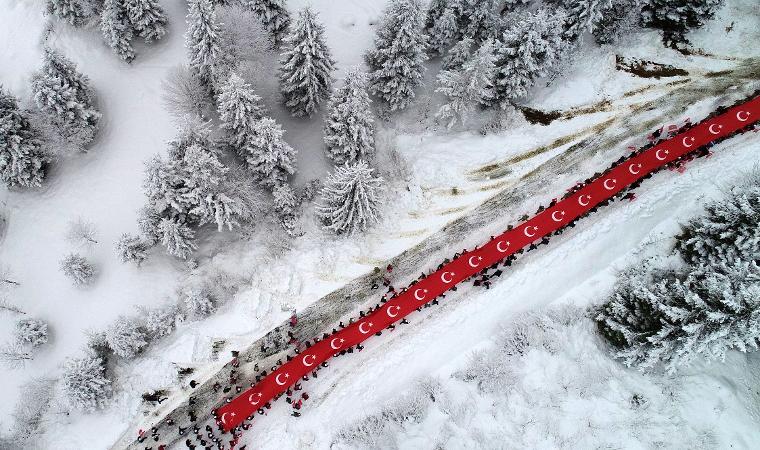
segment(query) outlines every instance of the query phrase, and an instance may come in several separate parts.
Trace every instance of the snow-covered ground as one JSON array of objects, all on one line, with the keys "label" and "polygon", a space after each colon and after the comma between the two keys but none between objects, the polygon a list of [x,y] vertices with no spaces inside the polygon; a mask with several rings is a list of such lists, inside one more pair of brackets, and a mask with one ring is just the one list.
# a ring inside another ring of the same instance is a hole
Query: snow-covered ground
[{"label": "snow-covered ground", "polygon": [[[220,271],[240,280],[241,289],[218,314],[204,321],[187,324],[132,363],[120,367],[114,406],[97,415],[78,415],[50,423],[42,442],[55,449],[107,449],[133,422],[143,392],[173,384],[175,363],[211,368],[210,343],[219,338],[244,346],[287,317],[286,308],[302,309],[330,291],[437,232],[577,140],[593,134],[592,126],[621,114],[615,108],[543,126],[531,125],[519,119],[511,130],[486,137],[474,132],[443,133],[439,130],[402,132],[394,143],[409,165],[410,179],[396,181],[381,224],[362,237],[335,239],[306,222],[304,235],[283,256],[272,258],[272,244],[261,245],[273,232],[264,226],[245,241],[228,234],[206,238],[217,247],[199,256],[200,267],[193,271],[157,250],[140,269],[118,262],[113,247],[121,233],[135,231],[137,212],[145,200],[142,190],[143,162],[161,151],[176,131],[160,100],[166,71],[186,60],[183,43],[185,2],[161,2],[170,17],[169,35],[155,46],[137,46],[138,57],[131,66],[120,62],[100,40],[99,30],[76,30],[55,22],[47,42],[78,63],[81,71],[89,76],[104,116],[97,140],[88,153],[57,163],[43,189],[22,194],[1,192],[2,212],[8,225],[0,244],[0,262],[9,266],[21,285],[9,299],[32,315],[50,321],[54,339],[23,370],[0,369],[0,423],[8,426],[20,383],[33,376],[56,375],[61,362],[82,347],[87,329],[102,329],[121,314],[134,314],[136,305],[157,305],[182,285]],[[698,162],[685,175],[663,174],[645,185],[639,202],[616,206],[585,222],[580,229],[532,256],[488,293],[465,290],[441,307],[418,316],[413,324],[373,343],[360,356],[338,361],[307,389],[315,395],[300,421],[291,420],[282,404],[245,437],[257,448],[327,447],[335,432],[398,394],[419,375],[432,374],[444,378],[464,364],[471,350],[488,345],[491,334],[516,314],[558,301],[582,304],[597,301],[609,287],[613,273],[632,257],[643,243],[674,231],[676,222],[696,212],[704,197],[715,193],[716,183],[759,161],[757,134],[724,143],[713,159]],[[594,49],[581,54],[555,84],[537,89],[530,106],[560,110],[619,98],[625,92],[652,85],[651,91],[666,91],[667,80],[643,80],[615,71],[613,51],[694,69],[694,75],[731,66],[730,59],[689,57],[662,48],[656,33],[645,33],[628,39],[615,48]],[[43,16],[44,2],[9,0],[0,15],[0,84],[28,100],[30,74],[41,65],[42,42],[49,19]],[[290,0],[291,10],[311,2],[326,27],[326,36],[338,65],[337,79],[350,67],[361,63],[385,0]],[[694,43],[717,55],[739,57],[758,56],[758,12],[754,0],[730,0],[715,20],[692,37]],[[274,85],[258,87],[268,107],[287,130],[286,138],[299,152],[298,184],[323,176],[329,167],[321,148],[321,116],[306,120],[290,118],[278,104]],[[98,280],[90,289],[74,288],[58,269],[59,259],[73,249],[64,236],[68,222],[81,216],[97,225],[99,244],[82,251],[97,264]],[[492,181],[471,175],[479,168],[522,155],[576,132],[575,139],[509,166],[509,172]],[[751,433],[753,423],[731,414],[726,433]],[[705,397],[719,371],[693,375]],[[0,316],[0,343],[9,338],[14,317]],[[727,434],[720,436],[720,443],[756,442],[760,439],[734,440]],[[737,22],[730,36],[723,30],[732,20]],[[621,103],[649,98],[646,92]],[[728,411],[742,406],[729,401]]]}]

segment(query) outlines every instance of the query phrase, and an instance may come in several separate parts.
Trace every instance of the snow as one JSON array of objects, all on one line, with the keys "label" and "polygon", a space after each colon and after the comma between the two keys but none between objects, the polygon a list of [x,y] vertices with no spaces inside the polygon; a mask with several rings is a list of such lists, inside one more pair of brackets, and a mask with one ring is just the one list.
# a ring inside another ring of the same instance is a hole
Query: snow
[{"label": "snow", "polygon": [[[696,76],[733,65],[728,58],[758,56],[758,13],[754,0],[729,0],[714,22],[693,35],[693,41],[720,57],[685,57],[661,47],[657,33],[637,34],[614,48],[590,49],[571,63],[565,75],[548,88],[541,80],[528,105],[546,110],[584,107],[611,98],[613,106],[543,126],[531,125],[519,118],[505,132],[483,136],[475,131],[412,130],[404,125],[381,133],[386,145],[394,145],[409,165],[410,179],[393,181],[391,200],[382,212],[384,221],[361,237],[337,238],[316,228],[311,210],[304,220],[305,237],[292,241],[292,248],[276,259],[279,229],[263,225],[246,241],[228,233],[205,236],[198,269],[192,270],[156,249],[140,268],[119,262],[114,246],[123,232],[136,232],[137,211],[143,204],[143,162],[162,151],[176,131],[161,101],[163,79],[172,67],[184,62],[185,2],[161,2],[169,18],[169,34],[151,47],[136,42],[137,59],[130,65],[121,62],[102,41],[98,28],[77,30],[55,21],[47,42],[75,61],[92,82],[103,115],[100,131],[89,152],[57,163],[42,190],[20,193],[0,192],[7,228],[0,244],[0,259],[22,283],[10,299],[30,314],[50,322],[52,340],[24,370],[0,369],[0,423],[7,428],[20,384],[32,376],[57,374],[62,360],[79,352],[88,329],[103,330],[121,314],[134,314],[137,305],[157,305],[176,296],[176,289],[218,273],[230,273],[238,291],[211,318],[186,324],[131,363],[119,364],[113,406],[98,414],[74,414],[50,422],[42,444],[55,450],[108,448],[124,433],[133,433],[132,425],[140,418],[140,393],[176,384],[176,364],[196,367],[199,374],[212,373],[222,364],[211,355],[211,342],[225,338],[228,348],[242,348],[285,319],[292,308],[303,309],[327,293],[429,237],[453,220],[464,216],[499,191],[519,184],[534,168],[567,151],[574,142],[595,137],[595,125],[628,114],[627,105],[652,100],[669,91],[668,80],[643,80],[615,70],[613,51],[689,68]],[[615,272],[677,229],[677,222],[699,212],[699,205],[743,169],[758,162],[758,135],[749,135],[721,144],[712,159],[698,161],[683,175],[666,172],[645,183],[636,202],[611,206],[530,256],[489,291],[462,289],[439,307],[414,316],[412,324],[376,339],[359,355],[337,360],[307,388],[313,397],[299,421],[291,419],[282,401],[244,437],[255,448],[327,448],[334,433],[395,397],[420,375],[432,374],[444,379],[467,363],[470,351],[490,346],[493,333],[519,313],[554,303],[588,304],[600,300],[611,285]],[[695,426],[715,424],[722,445],[746,448],[759,441],[756,406],[723,392],[740,392],[749,382],[734,357],[725,364],[696,369],[685,376],[693,403],[682,404],[682,419]],[[42,43],[49,20],[43,14],[43,2],[8,0],[0,15],[0,83],[16,95],[28,99],[30,74],[42,64]],[[291,12],[310,3],[325,26],[326,40],[338,64],[335,76],[339,80],[350,67],[363,64],[362,56],[371,43],[385,0],[289,0]],[[285,138],[299,153],[296,186],[324,176],[331,166],[322,151],[322,114],[308,120],[292,118],[280,104],[273,59],[266,68],[269,80],[254,87],[286,132]],[[59,259],[72,250],[79,250],[99,268],[96,282],[89,288],[75,288],[59,269]],[[524,367],[537,376],[526,381],[540,386],[563,368],[582,370],[569,361],[544,355]],[[64,238],[69,222],[80,217],[96,224],[98,245],[76,249]],[[566,177],[547,181],[538,204],[569,184]],[[8,339],[13,328],[13,316],[0,316],[0,343]],[[580,167],[593,171],[621,152],[601,156]],[[698,118],[713,106],[706,101],[688,112]],[[585,336],[571,343],[586,347],[590,338]],[[733,32],[723,34],[730,21],[737,21]],[[557,372],[541,372],[549,362]],[[643,93],[627,97],[622,94],[638,89]],[[437,430],[418,430],[424,438]],[[433,64],[425,77],[431,86]],[[424,446],[420,437],[409,444]],[[597,351],[595,362],[606,358]],[[589,175],[579,170],[577,179]]]}]

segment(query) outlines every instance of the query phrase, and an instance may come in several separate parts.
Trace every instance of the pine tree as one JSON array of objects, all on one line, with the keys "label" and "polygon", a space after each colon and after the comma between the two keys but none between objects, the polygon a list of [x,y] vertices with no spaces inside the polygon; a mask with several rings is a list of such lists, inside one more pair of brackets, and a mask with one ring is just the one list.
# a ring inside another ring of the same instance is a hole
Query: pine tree
[{"label": "pine tree", "polygon": [[712,19],[718,7],[723,4],[723,0],[644,0],[642,6],[642,24],[648,27],[661,30],[663,34],[663,42],[669,46],[687,43],[686,34],[691,30],[703,26],[707,20]]},{"label": "pine tree", "polygon": [[60,265],[62,272],[71,279],[74,285],[80,286],[89,284],[93,281],[95,274],[95,268],[87,259],[80,255],[75,253],[68,254],[61,262]]},{"label": "pine tree", "polygon": [[439,87],[435,90],[447,96],[448,100],[439,110],[437,117],[444,120],[448,120],[449,129],[458,121],[464,123],[477,106],[489,104],[493,99],[493,89],[492,82],[495,69],[494,63],[495,59],[493,41],[487,40],[478,50],[460,69],[442,71],[438,76]]},{"label": "pine tree", "polygon": [[601,45],[615,43],[623,36],[627,34],[637,26],[640,20],[641,14],[639,0],[612,0],[610,6],[602,9],[601,16],[594,25],[592,32],[597,43]]},{"label": "pine tree", "polygon": [[32,76],[32,91],[37,107],[48,116],[67,140],[75,142],[79,147],[83,147],[90,143],[94,138],[101,115],[94,106],[94,96],[89,86],[89,81],[88,77],[78,72],[75,64],[56,51],[48,48],[45,52],[43,69]]},{"label": "pine tree", "polygon": [[425,30],[426,39],[429,44],[428,49],[429,53],[434,56],[443,54],[462,34],[460,27],[461,6],[462,0],[434,0],[429,6],[426,19]]},{"label": "pine tree", "polygon": [[118,258],[123,262],[134,262],[139,267],[143,261],[147,258],[147,251],[150,245],[138,236],[135,236],[124,232],[117,242],[116,250]]},{"label": "pine tree", "polygon": [[238,149],[243,148],[251,137],[254,123],[264,116],[265,111],[261,103],[261,97],[255,94],[253,88],[235,73],[231,73],[228,79],[221,87],[217,98],[219,117],[222,123],[221,127],[227,131],[230,144]]},{"label": "pine tree", "polygon": [[87,0],[47,0],[47,9],[48,13],[57,17],[67,22],[71,25],[77,27],[84,25],[87,20],[95,14],[94,6]]},{"label": "pine tree", "polygon": [[273,189],[273,205],[275,213],[282,218],[294,216],[298,205],[298,201],[292,188],[287,184],[281,184]]},{"label": "pine tree", "polygon": [[216,309],[216,303],[212,295],[207,289],[201,288],[191,289],[185,296],[184,301],[185,309],[190,317],[201,318],[211,315]]},{"label": "pine tree", "polygon": [[64,364],[63,372],[61,380],[64,393],[69,403],[75,408],[87,411],[93,411],[104,408],[112,392],[111,381],[106,376],[103,360],[99,357],[86,356],[68,359]]},{"label": "pine tree", "polygon": [[527,12],[504,31],[500,43],[497,47],[497,72],[495,80],[495,101],[503,108],[508,107],[511,100],[525,95],[538,77],[545,75],[548,71],[563,55],[566,49],[566,45],[562,39],[562,29],[565,18],[560,14],[551,14],[545,9],[539,9],[535,13]]},{"label": "pine tree", "polygon": [[419,0],[392,0],[385,12],[376,34],[374,48],[369,51],[365,58],[370,69],[369,78],[370,92],[382,98],[392,111],[404,109],[415,96],[414,89],[421,84],[424,70],[423,62],[426,58],[426,40],[423,29],[425,19],[423,10]]},{"label": "pine tree", "polygon": [[291,21],[289,13],[284,4],[284,0],[250,0],[248,4],[260,17],[266,28],[272,36],[275,47],[279,45],[287,34]]},{"label": "pine tree", "polygon": [[41,319],[27,318],[19,320],[16,324],[15,338],[18,343],[25,346],[38,347],[43,345],[48,342],[49,338],[48,328],[48,324]]},{"label": "pine tree", "polygon": [[207,86],[212,87],[217,80],[225,77],[224,73],[228,64],[227,57],[224,52],[219,26],[216,22],[216,17],[213,3],[209,0],[190,0],[189,12],[187,17],[188,29],[186,36],[186,44],[189,54],[189,64],[196,72],[200,78]]},{"label": "pine tree", "polygon": [[499,13],[499,0],[462,0],[462,11],[460,15],[460,22],[464,36],[474,39],[476,43],[480,44],[486,40],[496,38],[501,24]]},{"label": "pine tree", "polygon": [[335,62],[324,40],[324,28],[317,20],[317,14],[307,7],[300,11],[293,29],[285,40],[286,48],[281,56],[280,75],[280,88],[285,104],[294,116],[311,116],[318,107],[322,100],[328,98],[332,81],[331,74],[334,69]]},{"label": "pine tree", "polygon": [[353,164],[347,164],[337,168],[333,174],[329,175],[321,192],[321,203],[317,205],[316,212],[326,228],[340,234],[366,230],[370,225],[378,221],[378,211],[381,199],[383,179],[373,175],[373,170],[363,160]]},{"label": "pine tree", "polygon": [[104,0],[100,23],[104,40],[118,56],[128,63],[131,63],[136,56],[133,48],[131,42],[133,38],[133,29],[128,16],[127,10],[121,0]]},{"label": "pine tree", "polygon": [[279,124],[269,117],[265,117],[255,123],[253,136],[246,146],[244,156],[248,169],[256,176],[262,185],[271,188],[286,182],[288,177],[295,173],[295,152],[283,138],[284,132]]},{"label": "pine tree", "polygon": [[170,255],[176,256],[184,260],[198,247],[193,241],[195,234],[192,229],[177,219],[162,218],[160,222],[158,230],[160,235],[162,244],[166,247],[167,251]]},{"label": "pine tree", "polygon": [[755,170],[746,179],[730,188],[725,198],[707,204],[704,215],[690,220],[682,229],[676,240],[675,248],[688,263],[695,264],[702,262],[706,264],[715,264],[726,263],[739,259],[745,261],[760,260],[760,199],[760,170]]},{"label": "pine tree", "polygon": [[465,37],[454,45],[448,52],[443,61],[442,68],[444,70],[456,70],[461,68],[467,60],[471,58],[476,47],[473,39]]},{"label": "pine tree", "polygon": [[184,320],[184,315],[181,313],[177,304],[172,302],[161,306],[150,308],[138,307],[141,316],[143,320],[143,326],[147,334],[149,340],[154,340],[171,334],[175,329],[178,323]]},{"label": "pine tree", "polygon": [[144,349],[148,344],[146,333],[141,324],[134,319],[124,316],[120,316],[106,331],[106,341],[108,345],[117,356],[127,359],[132,359]]},{"label": "pine tree", "polygon": [[567,21],[565,26],[567,39],[575,40],[584,32],[594,32],[603,18],[604,12],[609,10],[612,6],[612,0],[563,0],[562,4],[565,8],[567,15]]},{"label": "pine tree", "polygon": [[367,159],[374,154],[374,121],[370,107],[370,99],[366,89],[366,75],[355,68],[346,75],[343,86],[336,91],[331,98],[328,107],[329,112],[324,129],[324,139],[326,146],[326,155],[337,165],[341,165],[347,162],[354,162],[360,159]]},{"label": "pine tree", "polygon": [[41,140],[37,131],[32,128],[30,122],[20,111],[15,97],[5,92],[0,85],[0,177],[7,187],[32,187],[41,186],[45,173],[48,159],[41,149]]},{"label": "pine tree", "polygon": [[125,0],[125,6],[128,18],[135,31],[148,43],[156,40],[160,40],[166,33],[167,18],[163,9],[160,5],[157,0]]}]

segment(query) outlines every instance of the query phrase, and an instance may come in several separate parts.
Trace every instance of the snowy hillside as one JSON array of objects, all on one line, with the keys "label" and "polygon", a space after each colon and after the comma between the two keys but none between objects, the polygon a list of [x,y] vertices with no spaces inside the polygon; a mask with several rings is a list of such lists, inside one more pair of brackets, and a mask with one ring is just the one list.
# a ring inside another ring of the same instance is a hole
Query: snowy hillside
[{"label": "snowy hillside", "polygon": [[[344,302],[330,302],[330,293],[376,275],[397,257],[393,285],[401,286],[463,247],[472,247],[629,152],[658,127],[695,121],[760,89],[760,13],[755,0],[695,1],[704,16],[688,26],[688,46],[666,45],[654,19],[646,26],[620,12],[634,0],[574,3],[566,1],[275,0],[243,2],[139,0],[6,0],[0,11],[0,87],[19,102],[16,114],[42,130],[42,148],[50,153],[41,187],[0,186],[0,347],[9,363],[0,367],[0,448],[89,449],[124,448],[159,418],[188,403],[188,380],[215,380],[234,352],[257,347],[268,332],[311,307],[331,320],[298,324],[316,337],[377,302],[379,290],[354,291]],[[637,201],[612,204],[522,260],[486,291],[468,286],[448,295],[440,306],[412,315],[409,323],[372,340],[362,353],[337,360],[304,387],[311,396],[298,419],[281,399],[239,439],[248,448],[753,448],[759,440],[757,354],[731,353],[725,362],[700,362],[676,374],[642,374],[612,358],[585,311],[608,297],[618,271],[649,255],[669,253],[679,224],[701,213],[705,202],[760,161],[760,134],[749,132],[715,146],[712,158],[695,160],[684,172],[661,172],[637,190]],[[49,136],[64,119],[44,112],[32,78],[48,59],[46,49],[56,50],[86,76],[99,119],[94,139],[75,152]],[[521,325],[538,330],[531,351],[494,368],[513,390],[484,390],[462,375],[485,359],[498,359],[501,332]],[[251,125],[251,133],[235,145],[218,103],[230,70],[259,97],[261,116],[237,118]],[[103,360],[88,375],[105,376],[108,387],[80,409],[61,381],[72,359],[94,354]],[[409,40],[386,48],[393,61],[418,58],[419,79],[408,80],[413,97],[391,81],[383,85],[383,33],[399,23]],[[333,80],[322,89],[287,85],[279,53],[289,49],[294,80],[307,72],[302,54],[319,46],[310,39],[324,40],[321,59]],[[231,62],[203,54],[203,37],[188,51],[188,20],[202,35],[202,11],[210,11]],[[166,36],[146,44],[132,16],[153,6],[166,14]],[[350,154],[341,144],[356,138],[350,125],[365,112],[364,154],[345,158],[352,165],[340,181],[334,154]],[[135,60],[126,63],[103,37],[126,32],[104,18],[113,11],[113,20],[132,23]],[[194,236],[186,259],[169,254],[169,232],[158,223],[188,227]],[[18,333],[34,333],[25,319],[39,319],[48,327],[44,344],[18,347]],[[92,277],[72,278],[61,262],[74,252],[95,268]],[[185,101],[200,105],[193,118],[181,117],[166,92],[187,87]],[[528,36],[541,36],[546,53],[507,57]],[[0,165],[5,182],[13,142],[4,121],[0,131]],[[450,58],[465,26],[473,48],[457,66]],[[291,18],[278,43],[275,20],[258,10],[262,4]],[[665,15],[661,0],[636,1],[642,17]],[[436,5],[460,16],[431,30]],[[276,146],[293,148],[294,164],[272,163]],[[68,5],[88,17],[74,26],[55,5]],[[599,28],[613,15],[610,26],[619,39],[599,45]],[[348,74],[369,71],[368,81],[341,89]],[[129,256],[116,247],[125,232],[135,236]],[[173,192],[176,172],[196,177],[202,188],[187,181]],[[155,212],[154,238],[145,231],[145,206]],[[386,423],[382,412],[397,410],[414,418]],[[325,124],[333,125],[333,156],[325,151]],[[423,55],[424,27],[432,47],[441,47],[441,54]],[[170,400],[162,404],[146,400],[145,394],[160,391]],[[340,91],[355,102],[337,113]],[[202,399],[204,407],[224,401],[222,394]],[[246,361],[240,372],[253,375],[257,361]],[[343,203],[363,212],[351,216],[340,210]],[[393,8],[415,12],[392,17]],[[373,105],[362,102],[368,86]],[[431,402],[425,388],[442,400]]]}]

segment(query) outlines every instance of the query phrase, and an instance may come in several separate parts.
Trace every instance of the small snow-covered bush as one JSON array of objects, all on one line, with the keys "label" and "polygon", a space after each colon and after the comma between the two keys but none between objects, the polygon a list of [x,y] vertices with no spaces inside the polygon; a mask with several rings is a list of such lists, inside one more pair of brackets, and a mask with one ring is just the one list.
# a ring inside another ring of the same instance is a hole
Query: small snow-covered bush
[{"label": "small snow-covered bush", "polygon": [[184,319],[180,311],[179,306],[174,303],[152,308],[142,308],[140,314],[144,322],[144,327],[148,335],[151,340],[166,336],[172,333],[176,327],[177,323]]},{"label": "small snow-covered bush", "polygon": [[16,446],[3,447],[0,440],[0,448],[36,448],[37,446],[30,441],[43,431],[44,417],[51,405],[55,381],[47,378],[33,378],[19,387],[19,400],[15,406],[12,414],[14,421],[12,432],[12,438]]},{"label": "small snow-covered bush", "polygon": [[109,346],[116,355],[126,359],[130,359],[134,357],[144,349],[148,344],[148,337],[142,324],[136,319],[124,316],[120,316],[106,331],[106,340]]},{"label": "small snow-covered bush", "polygon": [[48,325],[44,320],[29,318],[27,319],[22,319],[17,322],[15,335],[16,337],[16,341],[23,345],[28,345],[32,347],[38,347],[48,342],[49,337],[48,332]]},{"label": "small snow-covered bush", "polygon": [[200,78],[192,70],[185,66],[181,65],[170,69],[163,83],[163,94],[162,96],[165,108],[175,120],[184,121],[186,116],[196,116],[199,118],[206,118],[212,108],[212,103],[209,98],[207,89]]},{"label": "small snow-covered bush", "polygon": [[206,287],[195,288],[186,293],[183,299],[183,302],[188,315],[195,318],[200,318],[208,316],[216,310],[216,300],[210,291]]},{"label": "small snow-covered bush", "polygon": [[95,226],[92,222],[87,221],[80,217],[70,222],[66,234],[66,239],[74,245],[90,245],[97,244],[97,230]]},{"label": "small snow-covered bush", "polygon": [[149,247],[149,244],[139,237],[126,233],[121,236],[117,242],[116,251],[117,255],[122,262],[134,262],[139,267],[143,261],[147,258],[147,251]]},{"label": "small snow-covered bush", "polygon": [[74,285],[82,286],[90,284],[93,280],[96,273],[95,268],[87,259],[80,255],[75,253],[73,253],[68,255],[61,261],[60,266],[64,274],[71,279]]},{"label": "small snow-covered bush", "polygon": [[0,349],[0,362],[4,363],[5,366],[11,369],[18,369],[24,367],[27,361],[32,360],[33,356],[29,349],[16,341],[1,348]]},{"label": "small snow-covered bush", "polygon": [[94,411],[105,406],[112,392],[111,381],[106,376],[103,360],[99,357],[84,356],[80,358],[69,358],[64,364],[61,381],[63,390],[67,400],[72,407],[86,411]]}]

